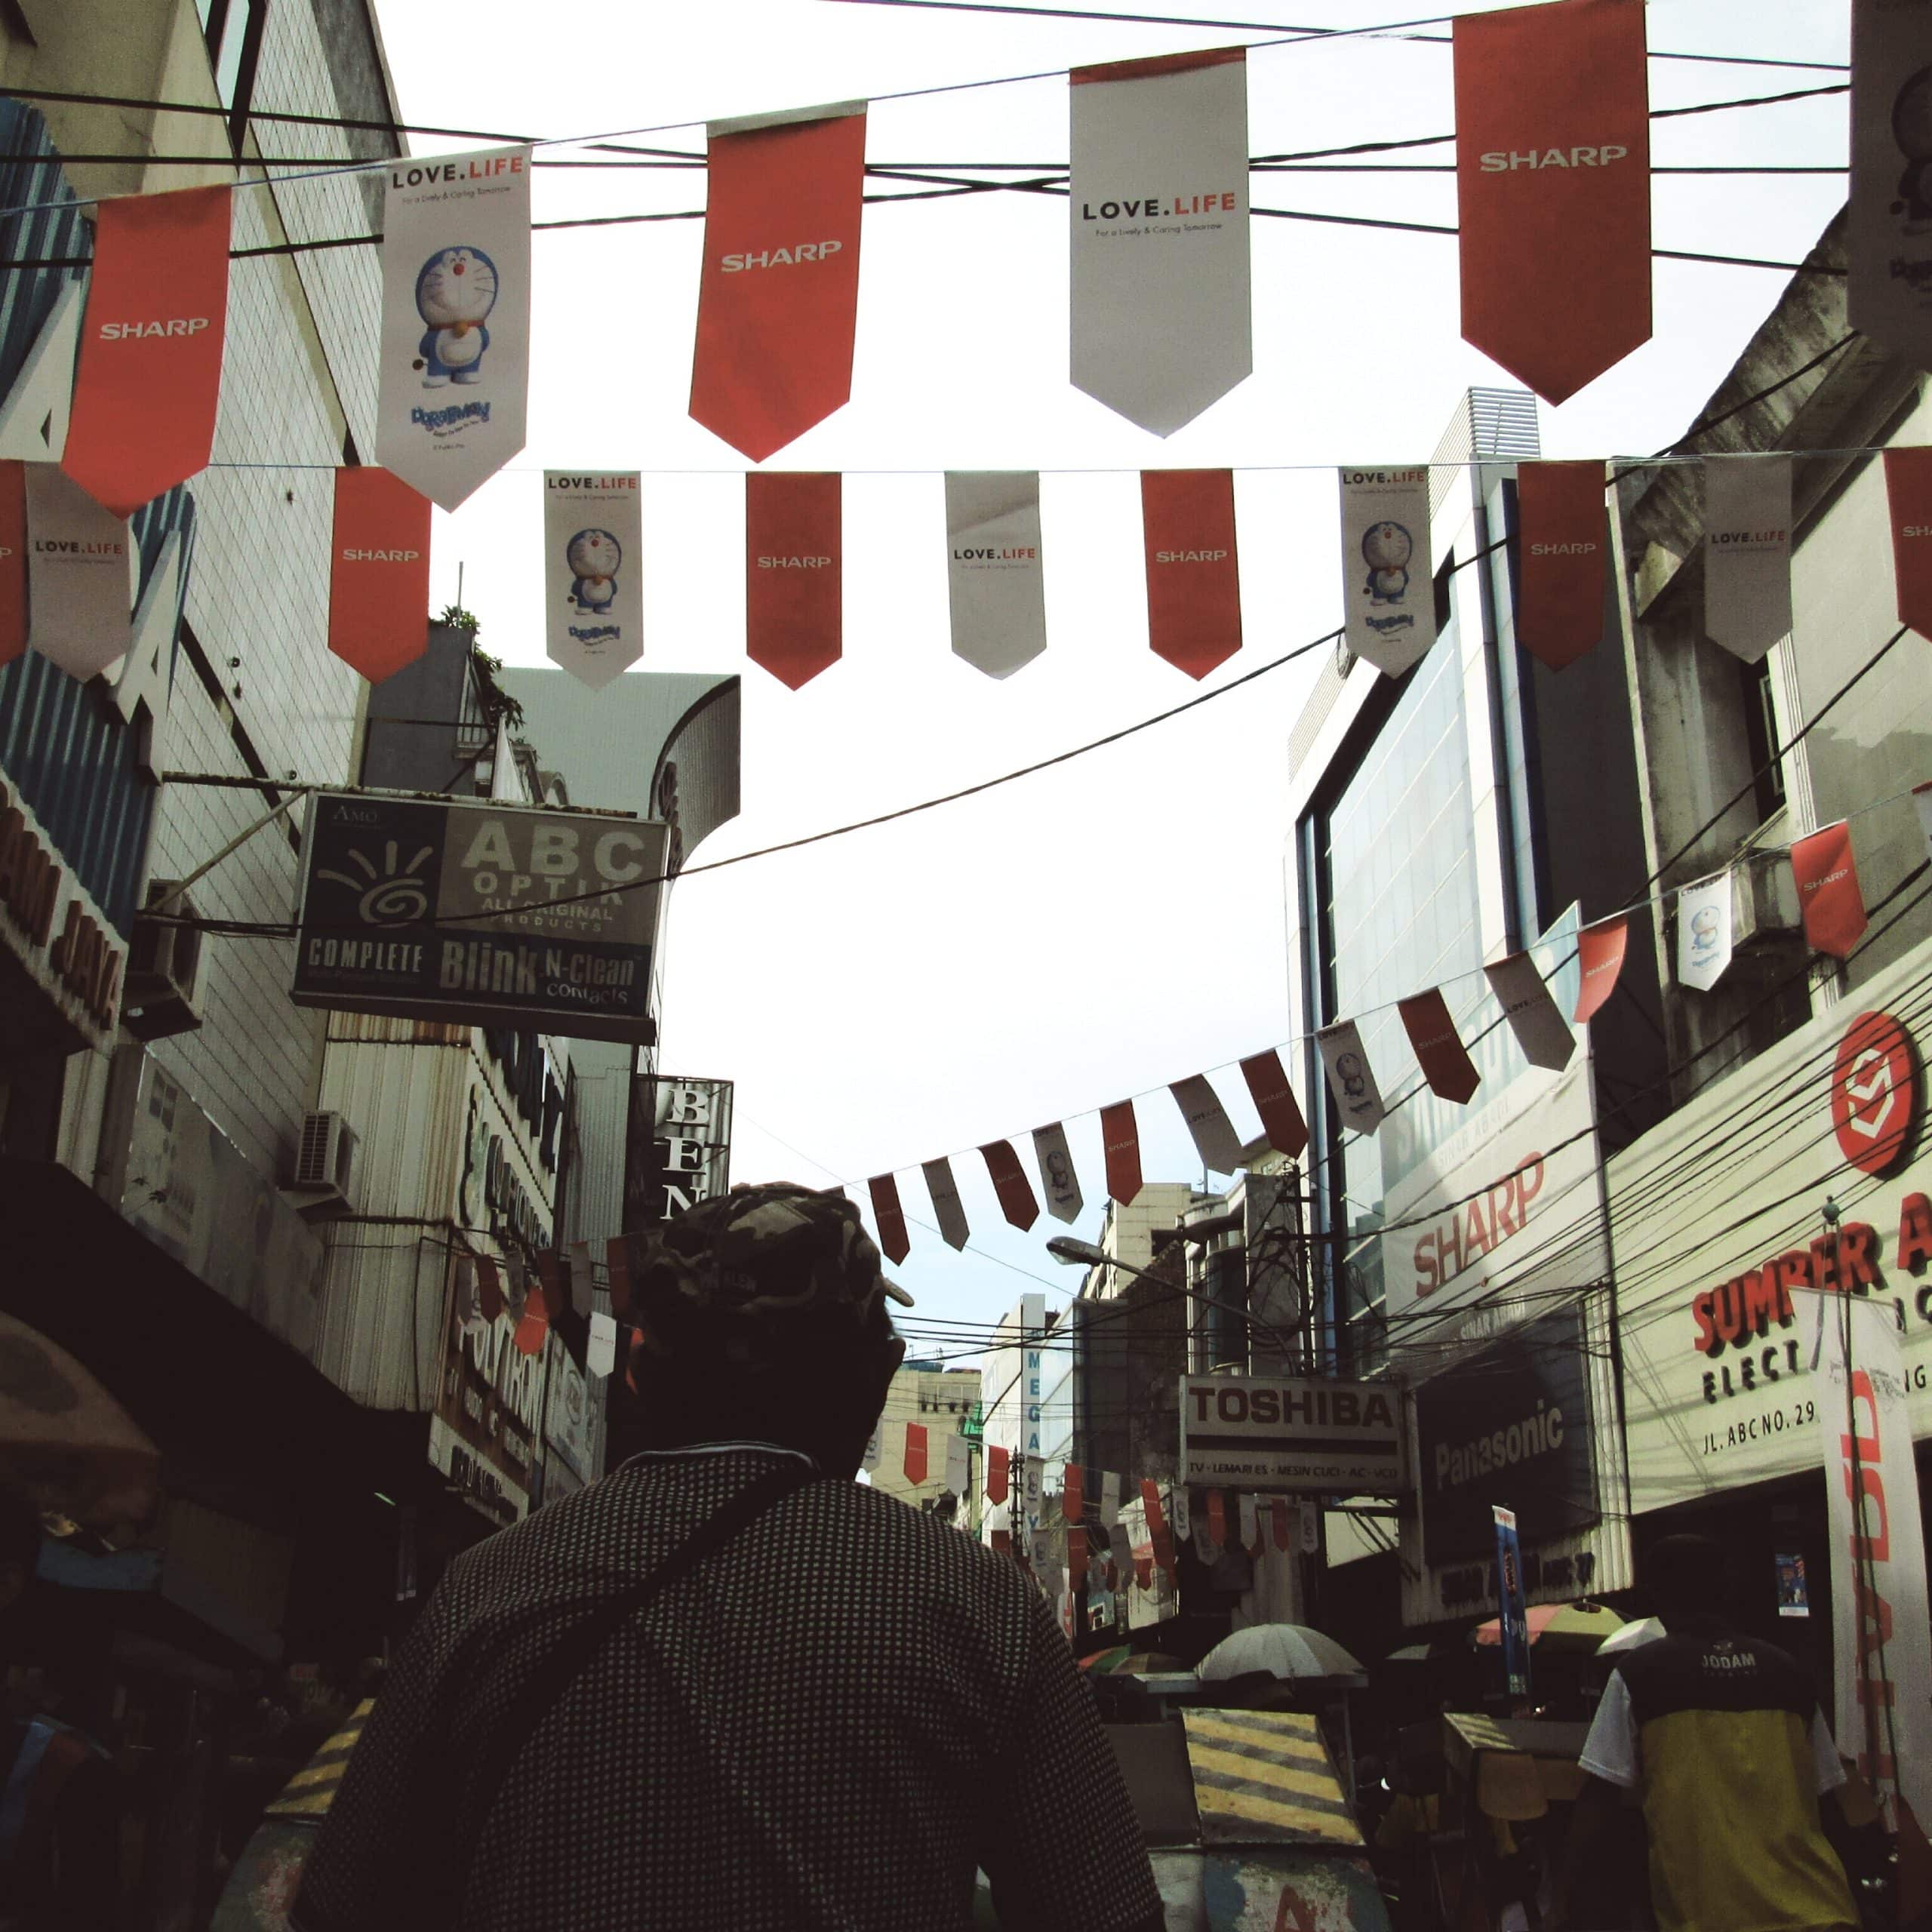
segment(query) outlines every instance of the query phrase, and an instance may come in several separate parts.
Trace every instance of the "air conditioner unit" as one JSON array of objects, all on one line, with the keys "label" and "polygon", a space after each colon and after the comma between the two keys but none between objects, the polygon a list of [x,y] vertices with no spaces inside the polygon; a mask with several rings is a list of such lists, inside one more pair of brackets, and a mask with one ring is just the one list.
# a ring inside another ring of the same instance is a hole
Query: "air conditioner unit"
[{"label": "air conditioner unit", "polygon": [[345,1118],[336,1112],[318,1111],[306,1113],[289,1194],[294,1204],[303,1212],[342,1213],[351,1206],[349,1189],[355,1136]]},{"label": "air conditioner unit", "polygon": [[1740,854],[1730,868],[1734,946],[1740,949],[1788,940],[1801,931],[1801,912],[1789,854],[1782,850],[1752,850]]},{"label": "air conditioner unit", "polygon": [[174,918],[196,917],[193,900],[178,893],[175,881],[161,880],[149,883],[145,904],[151,909],[165,900],[164,919],[137,912],[133,928],[124,983],[124,1023],[134,1035],[146,1041],[196,1029],[202,1025],[201,977],[203,934],[198,927],[171,923]]}]

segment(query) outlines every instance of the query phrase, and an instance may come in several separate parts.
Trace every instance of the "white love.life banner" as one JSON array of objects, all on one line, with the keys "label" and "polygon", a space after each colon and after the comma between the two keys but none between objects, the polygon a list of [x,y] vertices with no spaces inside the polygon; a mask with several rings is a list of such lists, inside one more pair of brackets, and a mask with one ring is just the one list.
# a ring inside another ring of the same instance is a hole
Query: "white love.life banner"
[{"label": "white love.life banner", "polygon": [[1364,1134],[1374,1131],[1385,1116],[1386,1109],[1355,1022],[1343,1020],[1318,1030],[1315,1038],[1326,1069],[1330,1088],[1343,1124]]},{"label": "white love.life banner", "polygon": [[1198,1075],[1171,1084],[1170,1088],[1204,1168],[1211,1171],[1232,1175],[1239,1168],[1241,1143],[1207,1076]]},{"label": "white love.life banner", "polygon": [[1243,49],[1232,48],[1074,69],[1070,75],[1071,378],[1075,386],[1144,429],[1164,437],[1189,423],[1252,372],[1252,344],[1246,59]]},{"label": "white love.life banner", "polygon": [[1851,326],[1921,369],[1932,365],[1932,0],[1854,0],[1851,11],[1850,172],[1847,236],[1847,316]]},{"label": "white love.life banner", "polygon": [[1389,676],[1401,675],[1425,655],[1435,638],[1435,596],[1430,533],[1429,469],[1426,466],[1388,469],[1344,469],[1339,472],[1341,558],[1344,585],[1346,644],[1349,651]]},{"label": "white love.life banner", "polygon": [[1730,877],[1727,872],[1685,886],[1678,892],[1677,904],[1678,934],[1677,976],[1680,984],[1700,991],[1710,991],[1727,969],[1733,955],[1733,900]]},{"label": "white love.life banner", "polygon": [[1703,463],[1705,487],[1705,631],[1712,640],[1746,662],[1757,663],[1791,629],[1792,461],[1788,455],[1707,457]]},{"label": "white love.life banner", "polygon": [[586,1373],[593,1377],[608,1377],[614,1371],[616,1358],[617,1327],[614,1318],[608,1312],[598,1312],[590,1316],[586,1353]]},{"label": "white love.life banner", "polygon": [[1807,1292],[1816,1325],[1814,1357],[1820,1377],[1817,1401],[1827,1498],[1836,1670],[1835,1738],[1841,1753],[1854,1758],[1896,1828],[1892,1801],[1902,1795],[1921,1824],[1932,1816],[1932,1654],[1923,1534],[1909,1403],[1910,1390],[1893,1304],[1851,1294]]},{"label": "white love.life banner", "polygon": [[451,511],[525,447],[531,313],[530,148],[520,146],[445,156],[393,161],[386,168],[377,462],[445,509]]},{"label": "white love.life banner", "polygon": [[545,472],[544,533],[547,655],[592,689],[601,689],[642,654],[641,518],[638,472]]},{"label": "white love.life banner", "polygon": [[964,1497],[970,1482],[970,1447],[965,1438],[955,1433],[946,1438],[944,1474],[944,1486],[957,1497]]},{"label": "white love.life banner", "polygon": [[952,472],[945,479],[952,645],[954,654],[991,677],[1005,678],[1043,652],[1046,642],[1038,472]]},{"label": "white love.life banner", "polygon": [[30,647],[72,677],[85,682],[127,655],[132,641],[133,544],[128,523],[103,508],[55,464],[35,463],[25,465]]},{"label": "white love.life banner", "polygon": [[1118,1472],[1105,1472],[1101,1475],[1100,1518],[1102,1526],[1111,1532],[1118,1521],[1121,1504],[1121,1479]]}]

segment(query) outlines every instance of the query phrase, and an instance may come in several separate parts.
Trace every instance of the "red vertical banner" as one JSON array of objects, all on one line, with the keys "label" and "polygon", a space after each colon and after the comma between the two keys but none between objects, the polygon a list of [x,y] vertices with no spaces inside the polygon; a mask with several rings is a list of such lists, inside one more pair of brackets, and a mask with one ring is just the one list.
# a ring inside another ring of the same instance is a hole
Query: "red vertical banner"
[{"label": "red vertical banner", "polygon": [[1270,1514],[1273,1543],[1277,1551],[1285,1553],[1291,1547],[1287,1505],[1284,1498],[1276,1497],[1271,1500]]},{"label": "red vertical banner", "polygon": [[1076,1595],[1084,1592],[1088,1567],[1088,1538],[1084,1527],[1075,1523],[1069,1527],[1068,1531],[1068,1571],[1070,1583]]},{"label": "red vertical banner", "polygon": [[1604,633],[1607,534],[1604,466],[1600,460],[1523,463],[1518,469],[1519,601],[1515,619],[1518,638],[1533,657],[1552,670],[1560,670],[1596,648]]},{"label": "red vertical banner", "polygon": [[632,1290],[628,1236],[611,1237],[605,1244],[609,1279],[609,1291],[614,1315],[621,1317],[629,1313],[632,1296]]},{"label": "red vertical banner", "polygon": [[1807,941],[1814,950],[1843,959],[1848,957],[1866,928],[1867,921],[1847,822],[1840,821],[1794,842],[1790,854]]},{"label": "red vertical banner", "polygon": [[1012,1548],[1011,1531],[998,1528],[990,1531],[990,1546],[995,1552],[1004,1555],[1011,1555]]},{"label": "red vertical banner", "polygon": [[0,460],[0,666],[11,662],[23,654],[27,643],[27,539],[25,465],[20,460]]},{"label": "red vertical banner", "polygon": [[1924,637],[1932,638],[1932,447],[1887,448],[1883,454],[1888,509],[1890,520],[1898,617]]},{"label": "red vertical banner", "polygon": [[1141,475],[1150,647],[1155,653],[1198,680],[1241,649],[1242,635],[1232,476],[1229,470],[1153,470]]},{"label": "red vertical banner", "polygon": [[986,1144],[980,1150],[1004,1214],[1011,1224],[1023,1231],[1030,1228],[1038,1217],[1038,1204],[1017,1154],[1009,1140]]},{"label": "red vertical banner", "polygon": [[1420,1066],[1431,1089],[1441,1097],[1460,1105],[1468,1101],[1479,1085],[1480,1077],[1468,1053],[1461,1043],[1444,999],[1438,988],[1399,1001],[1398,1012]]},{"label": "red vertical banner", "polygon": [[707,206],[689,414],[754,461],[761,461],[848,401],[851,391],[859,268],[866,123],[863,105],[799,116],[712,123],[709,129]]},{"label": "red vertical banner", "polygon": [[1309,1128],[1277,1052],[1270,1050],[1241,1061],[1240,1069],[1272,1147],[1287,1158],[1295,1158],[1306,1148],[1309,1140]]},{"label": "red vertical banner", "polygon": [[1100,1114],[1108,1191],[1112,1198],[1123,1207],[1131,1203],[1140,1190],[1143,1184],[1136,1116],[1131,1099],[1103,1108]]},{"label": "red vertical banner", "polygon": [[893,1263],[903,1262],[909,1251],[909,1241],[895,1177],[889,1174],[872,1178],[867,1184],[882,1251]]},{"label": "red vertical banner", "polygon": [[1065,1470],[1061,1505],[1063,1519],[1069,1524],[1077,1524],[1083,1519],[1084,1506],[1084,1472],[1081,1465],[1069,1463]]},{"label": "red vertical banner", "polygon": [[63,470],[101,506],[121,518],[205,467],[211,453],[220,389],[228,289],[232,189],[223,186],[105,199],[97,205],[94,250]]},{"label": "red vertical banner", "polygon": [[1167,1522],[1160,1496],[1158,1483],[1154,1478],[1143,1478],[1140,1484],[1145,1512],[1156,1564],[1171,1575],[1175,1573],[1176,1564],[1172,1535]]},{"label": "red vertical banner", "polygon": [[488,1256],[478,1256],[476,1264],[479,1309],[485,1323],[493,1324],[503,1312],[504,1303],[500,1275],[494,1260]]},{"label": "red vertical banner", "polygon": [[838,660],[842,650],[842,478],[835,472],[748,473],[746,478],[747,652],[752,659],[795,691]]},{"label": "red vertical banner", "polygon": [[1207,1492],[1205,1514],[1207,1532],[1209,1540],[1217,1549],[1226,1549],[1226,1527],[1225,1502],[1223,1493],[1217,1488]]},{"label": "red vertical banner", "polygon": [[1628,943],[1628,921],[1621,915],[1581,929],[1578,934],[1579,995],[1573,1018],[1577,1024],[1587,1023],[1604,1004],[1614,991],[1624,962]]},{"label": "red vertical banner", "polygon": [[549,1305],[543,1285],[534,1279],[528,1283],[524,1304],[513,1338],[518,1351],[528,1356],[542,1353],[549,1334],[550,1315]]},{"label": "red vertical banner", "polygon": [[1640,0],[1555,0],[1553,3],[1457,17],[1453,32],[1463,337],[1549,401],[1558,404],[1647,340],[1651,334],[1650,170],[1644,14]]},{"label": "red vertical banner", "polygon": [[986,1450],[986,1493],[988,1501],[996,1505],[1007,1500],[1009,1490],[1009,1451],[1003,1446],[989,1445]]},{"label": "red vertical banner", "polygon": [[339,468],[335,475],[328,634],[328,648],[372,683],[384,679],[423,654],[428,647],[431,507],[430,500],[384,469],[364,466]]},{"label": "red vertical banner", "polygon": [[926,1481],[928,1470],[928,1444],[927,1426],[909,1422],[906,1426],[903,1467],[906,1481],[917,1487]]}]

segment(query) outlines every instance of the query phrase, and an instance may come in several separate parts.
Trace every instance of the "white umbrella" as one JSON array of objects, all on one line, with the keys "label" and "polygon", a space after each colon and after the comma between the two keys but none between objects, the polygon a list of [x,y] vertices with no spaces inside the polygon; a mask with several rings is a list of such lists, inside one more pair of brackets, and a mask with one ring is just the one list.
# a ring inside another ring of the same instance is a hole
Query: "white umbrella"
[{"label": "white umbrella", "polygon": [[1365,1674],[1362,1664],[1337,1642],[1318,1630],[1300,1625],[1277,1623],[1254,1626],[1233,1632],[1209,1652],[1196,1668],[1202,1681],[1226,1680],[1252,1673],[1267,1673],[1279,1679],[1300,1680],[1361,1677]]},{"label": "white umbrella", "polygon": [[1660,1619],[1651,1617],[1625,1624],[1597,1647],[1596,1655],[1629,1651],[1664,1636],[1667,1633]]}]

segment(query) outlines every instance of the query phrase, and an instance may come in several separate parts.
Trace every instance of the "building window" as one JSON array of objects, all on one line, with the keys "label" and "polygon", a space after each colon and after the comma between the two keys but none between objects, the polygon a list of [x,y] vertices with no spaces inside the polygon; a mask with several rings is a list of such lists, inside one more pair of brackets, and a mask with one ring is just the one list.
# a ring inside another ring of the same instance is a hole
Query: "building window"
[{"label": "building window", "polygon": [[268,0],[196,0],[213,69],[217,94],[222,106],[229,110],[228,125],[231,143],[238,153],[245,140]]},{"label": "building window", "polygon": [[1740,663],[1738,669],[1743,685],[1747,750],[1752,771],[1758,774],[1755,781],[1755,804],[1761,825],[1784,808],[1787,795],[1782,761],[1773,754],[1780,741],[1769,656],[1755,663]]}]

